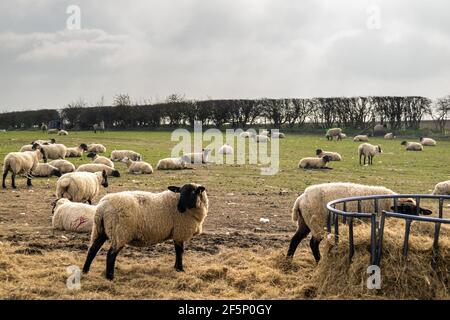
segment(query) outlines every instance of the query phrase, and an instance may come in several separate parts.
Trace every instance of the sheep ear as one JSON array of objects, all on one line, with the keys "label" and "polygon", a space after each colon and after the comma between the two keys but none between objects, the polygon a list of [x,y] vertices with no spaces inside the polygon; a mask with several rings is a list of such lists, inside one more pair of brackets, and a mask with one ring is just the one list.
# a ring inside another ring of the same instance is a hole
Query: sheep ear
[{"label": "sheep ear", "polygon": [[168,189],[169,190],[175,193],[180,193],[180,187],[174,186],[169,186]]},{"label": "sheep ear", "polygon": [[106,170],[104,170],[102,171],[102,175],[105,179],[107,176]]},{"label": "sheep ear", "polygon": [[199,194],[205,191],[206,190],[205,187],[201,186],[199,186],[196,190],[197,193]]},{"label": "sheep ear", "polygon": [[431,215],[433,212],[431,210],[422,208],[418,208],[420,209],[420,214],[423,215]]}]

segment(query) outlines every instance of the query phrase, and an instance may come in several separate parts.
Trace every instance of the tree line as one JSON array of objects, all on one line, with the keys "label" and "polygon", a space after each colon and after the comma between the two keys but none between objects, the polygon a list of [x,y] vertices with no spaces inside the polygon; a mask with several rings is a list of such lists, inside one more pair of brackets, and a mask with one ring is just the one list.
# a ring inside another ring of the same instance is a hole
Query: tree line
[{"label": "tree line", "polygon": [[164,102],[154,103],[134,103],[127,94],[116,95],[112,106],[89,106],[82,100],[67,105],[60,110],[45,110],[9,112],[0,114],[0,128],[27,128],[36,127],[51,120],[60,119],[66,129],[91,129],[94,124],[103,121],[107,129],[137,129],[167,127],[193,126],[194,121],[199,121],[205,126],[245,128],[257,125],[269,125],[276,128],[288,127],[293,128],[300,128],[307,125],[316,128],[328,128],[336,126],[358,130],[366,130],[376,123],[385,124],[393,130],[408,129],[418,129],[426,114],[444,127],[450,105],[450,96],[433,101],[427,97],[415,96],[334,97],[326,98],[252,99],[208,100],[199,101],[186,99],[179,95],[170,95]]}]

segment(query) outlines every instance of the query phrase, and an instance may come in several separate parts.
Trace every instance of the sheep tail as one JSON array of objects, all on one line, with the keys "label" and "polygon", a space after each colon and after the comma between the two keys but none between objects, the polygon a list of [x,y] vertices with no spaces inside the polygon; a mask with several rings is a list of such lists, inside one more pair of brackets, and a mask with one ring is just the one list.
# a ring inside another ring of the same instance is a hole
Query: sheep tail
[{"label": "sheep tail", "polygon": [[301,216],[301,211],[299,205],[300,199],[297,199],[292,210],[292,219],[295,223],[296,222],[298,221],[300,216]]},{"label": "sheep tail", "polygon": [[94,224],[92,230],[91,239],[91,243],[96,239],[105,234],[105,232],[103,216],[102,212],[99,212],[98,207],[97,208],[94,218]]}]

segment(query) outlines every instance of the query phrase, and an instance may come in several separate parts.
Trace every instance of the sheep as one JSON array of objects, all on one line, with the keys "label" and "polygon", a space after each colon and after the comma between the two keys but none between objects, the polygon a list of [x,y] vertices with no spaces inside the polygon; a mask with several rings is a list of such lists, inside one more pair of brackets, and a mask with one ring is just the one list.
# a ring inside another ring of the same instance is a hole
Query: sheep
[{"label": "sheep", "polygon": [[51,139],[49,140],[36,140],[29,144],[25,145],[21,147],[20,152],[31,151],[33,151],[32,146],[36,143],[40,145],[46,145],[53,144],[57,141],[55,139]]},{"label": "sheep", "polygon": [[87,151],[90,152],[101,153],[105,153],[107,149],[106,148],[104,145],[100,144],[90,144]]},{"label": "sheep", "polygon": [[250,138],[250,133],[248,132],[243,132],[238,135],[242,138]]},{"label": "sheep", "polygon": [[436,146],[436,141],[434,139],[428,138],[420,137],[420,143],[424,146]]},{"label": "sheep", "polygon": [[79,145],[81,146],[75,147],[71,147],[67,148],[66,153],[66,157],[82,157],[82,155],[86,150],[87,152],[88,146],[84,143],[83,143]]},{"label": "sheep", "polygon": [[48,140],[36,140],[31,143],[32,144],[37,143],[41,145],[55,144],[56,142],[57,141],[53,138],[52,138]]},{"label": "sheep", "polygon": [[327,140],[333,140],[333,137],[336,137],[338,141],[342,139],[341,135],[342,133],[342,129],[340,128],[332,128],[327,130],[326,135]]},{"label": "sheep", "polygon": [[60,172],[62,174],[73,172],[76,170],[75,165],[70,162],[69,161],[60,159],[61,160],[54,160],[48,163],[52,166],[56,167]]},{"label": "sheep", "polygon": [[338,153],[336,152],[324,151],[321,149],[317,149],[316,151],[316,155],[320,158],[324,157],[323,156],[327,155],[331,157],[331,161],[340,161],[342,160],[342,156]]},{"label": "sheep", "polygon": [[121,161],[125,158],[128,158],[134,161],[140,161],[141,159],[141,155],[138,153],[134,151],[130,150],[114,150],[111,152],[111,156],[110,159],[113,161]]},{"label": "sheep", "polygon": [[19,152],[33,151],[33,145],[31,144],[27,145],[22,146]]},{"label": "sheep", "polygon": [[446,180],[448,181],[439,182],[441,183],[436,184],[432,194],[437,195],[450,195],[450,180]]},{"label": "sheep", "polygon": [[233,155],[234,151],[233,152],[233,147],[228,144],[225,144],[219,148],[218,153],[219,154],[226,154]]},{"label": "sheep", "polygon": [[65,130],[59,130],[58,133],[59,136],[67,136],[69,133]]},{"label": "sheep", "polygon": [[5,133],[8,131],[5,129],[1,129],[0,131],[1,133]]},{"label": "sheep", "polygon": [[415,142],[412,142],[402,141],[401,144],[406,146],[406,150],[409,151],[423,151],[423,145],[419,143]]},{"label": "sheep", "polygon": [[396,135],[395,137],[394,133],[387,133],[384,135],[384,139],[388,140],[395,139],[396,139]]},{"label": "sheep", "polygon": [[94,163],[103,164],[112,167],[110,168],[114,168],[114,164],[109,158],[102,156],[97,155],[95,152],[90,152],[87,156],[87,157],[92,158],[92,163]]},{"label": "sheep", "polygon": [[61,144],[51,144],[47,145],[43,144],[42,146],[41,144],[41,149],[45,154],[47,159],[55,160],[58,159],[64,159],[66,156],[67,151],[67,147],[65,145]]},{"label": "sheep", "polygon": [[348,137],[347,136],[345,133],[341,133],[339,136],[339,137],[341,140]]},{"label": "sheep", "polygon": [[61,173],[59,169],[53,166],[48,163],[38,163],[35,169],[33,169],[32,173],[31,173],[33,177],[49,177],[53,176],[60,177]]},{"label": "sheep", "polygon": [[128,169],[128,173],[133,173],[138,174],[142,173],[143,174],[149,174],[153,173],[153,169],[151,165],[149,163],[141,161],[133,161],[130,159],[126,158],[122,160],[126,165]]},{"label": "sheep", "polygon": [[261,135],[265,136],[269,136],[270,134],[270,129],[268,130],[265,129],[261,131],[260,134]]},{"label": "sheep", "polygon": [[272,138],[272,139],[275,138],[285,138],[285,134],[280,132],[272,132],[272,131],[270,128],[268,131],[268,136]]},{"label": "sheep", "polygon": [[116,257],[125,245],[144,246],[160,243],[169,239],[173,239],[176,253],[175,269],[179,272],[184,271],[182,260],[184,248],[184,242],[188,241],[194,236],[202,232],[202,226],[208,212],[208,199],[205,187],[192,183],[181,186],[168,186],[169,191],[157,193],[138,191],[127,191],[107,195],[100,200],[95,213],[90,246],[83,268],[83,273],[88,273],[92,262],[99,250],[108,238],[111,246],[107,254],[106,269],[105,277],[110,280],[114,280],[114,268]]},{"label": "sheep", "polygon": [[254,136],[253,137],[254,141],[258,143],[262,142],[263,143],[269,142],[270,141],[270,137],[269,137],[265,135],[256,135]]},{"label": "sheep", "polygon": [[208,154],[209,156],[210,149],[202,149],[202,152],[193,153],[189,153],[185,154],[181,157],[182,161],[186,162],[187,163],[197,164],[202,163],[207,163],[208,159]]},{"label": "sheep", "polygon": [[367,135],[358,135],[354,137],[353,140],[355,142],[369,142],[369,139]]},{"label": "sheep", "polygon": [[376,146],[368,143],[364,143],[359,145],[358,149],[359,161],[360,166],[362,157],[364,157],[364,166],[366,163],[366,157],[368,157],[368,164],[371,165],[373,164],[373,159],[376,154],[381,153],[382,153],[381,147],[378,145]]},{"label": "sheep", "polygon": [[4,159],[2,186],[5,190],[6,188],[5,182],[9,171],[12,171],[11,178],[11,184],[12,188],[16,189],[15,178],[17,174],[22,174],[26,175],[27,179],[27,186],[30,187],[32,186],[31,180],[32,178],[31,173],[36,167],[39,162],[41,155],[46,163],[46,156],[39,144],[33,144],[34,151],[18,152],[12,152],[7,154]]},{"label": "sheep", "polygon": [[[382,186],[371,186],[352,183],[348,183],[336,182],[313,185],[305,189],[303,193],[295,201],[292,211],[292,220],[297,223],[298,228],[291,240],[287,254],[287,258],[292,258],[300,242],[311,232],[312,236],[310,243],[310,247],[317,263],[320,259],[320,254],[319,245],[326,233],[325,229],[327,224],[328,211],[326,207],[327,203],[331,201],[343,198],[376,195],[394,195],[396,193],[389,189]],[[400,213],[416,215],[417,209],[415,202],[408,199],[405,201],[399,200],[397,206],[397,212]],[[390,211],[395,209],[392,199],[383,199],[378,201],[378,206],[379,212],[386,210]],[[374,201],[361,201],[361,210],[368,213],[375,212],[374,205]],[[358,212],[357,202],[348,202],[346,208],[347,212]],[[425,215],[429,215],[433,213],[427,209],[419,208],[419,213]],[[339,208],[342,209],[342,204]]]},{"label": "sheep", "polygon": [[52,226],[54,229],[61,230],[76,232],[80,232],[88,233],[92,231],[93,221],[96,209],[96,206],[76,202],[72,202],[65,198],[61,198],[54,203],[54,207],[52,211],[53,214],[52,219]]},{"label": "sheep", "polygon": [[108,180],[106,171],[93,173],[89,172],[78,172],[66,173],[59,178],[56,185],[56,196],[58,200],[61,198],[66,198],[75,202],[85,202],[92,203],[93,198],[95,198],[99,191],[100,185],[106,188],[108,187]]},{"label": "sheep", "polygon": [[310,157],[304,158],[300,160],[298,166],[299,168],[308,169],[332,169],[326,166],[326,164],[332,160],[332,156],[326,155],[324,156],[320,158]]},{"label": "sheep", "polygon": [[90,164],[85,164],[81,165],[77,168],[76,172],[90,172],[92,173],[106,171],[107,175],[110,176],[116,177],[120,177],[120,172],[117,170],[106,165],[97,163],[88,163]]},{"label": "sheep", "polygon": [[158,161],[156,169],[159,170],[178,170],[185,169],[186,167],[186,162],[184,161],[180,158],[165,158]]},{"label": "sheep", "polygon": [[59,130],[57,129],[48,129],[47,132],[47,134],[57,134]]}]

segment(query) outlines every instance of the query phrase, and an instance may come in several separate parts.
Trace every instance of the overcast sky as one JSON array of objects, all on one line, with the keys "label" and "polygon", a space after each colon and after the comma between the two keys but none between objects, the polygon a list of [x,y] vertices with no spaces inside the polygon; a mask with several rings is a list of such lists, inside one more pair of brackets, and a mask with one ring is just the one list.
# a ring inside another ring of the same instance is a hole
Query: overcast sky
[{"label": "overcast sky", "polygon": [[[68,1],[58,0],[0,0],[0,111],[44,108],[60,108],[72,101],[82,98],[93,104],[105,96],[105,103],[111,103],[114,94],[127,93],[135,100],[141,101],[145,99],[160,100],[172,93],[184,94],[189,98],[240,98],[381,95],[419,95],[438,97],[450,94],[450,3],[444,0],[418,1],[404,0],[389,1],[375,0],[301,0],[95,0]],[[65,24],[70,15],[65,12],[69,5],[78,5],[81,10],[81,30],[68,30]]]}]

